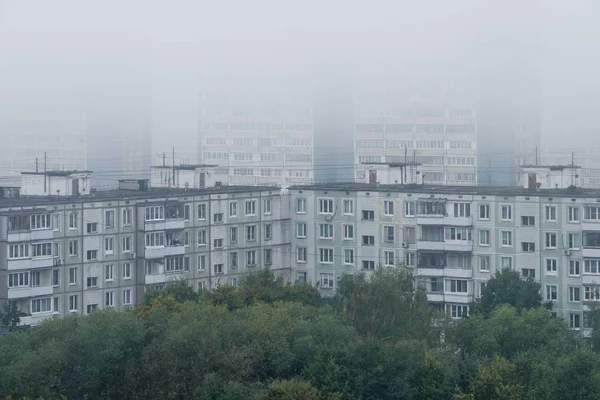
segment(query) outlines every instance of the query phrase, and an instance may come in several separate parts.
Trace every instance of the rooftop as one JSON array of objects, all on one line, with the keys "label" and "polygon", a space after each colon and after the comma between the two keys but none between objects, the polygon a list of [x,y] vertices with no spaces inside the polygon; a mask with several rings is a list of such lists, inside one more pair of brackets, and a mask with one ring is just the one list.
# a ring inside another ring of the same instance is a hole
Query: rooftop
[{"label": "rooftop", "polygon": [[93,192],[88,195],[74,196],[30,196],[24,195],[14,198],[0,198],[0,207],[22,207],[43,206],[55,204],[66,204],[78,202],[110,201],[147,199],[168,197],[197,196],[219,194],[235,194],[239,193],[275,191],[279,192],[280,188],[277,186],[217,186],[214,187],[198,189],[160,188],[150,188],[141,191],[122,189],[105,190]]},{"label": "rooftop", "polygon": [[410,184],[406,185],[398,184],[380,184],[358,183],[349,182],[351,183],[327,183],[307,185],[295,185],[288,188],[289,191],[311,190],[326,191],[369,192],[382,192],[415,193],[443,195],[470,195],[493,196],[531,196],[554,197],[582,197],[600,199],[600,189],[586,189],[578,187],[574,187],[563,189],[529,189],[518,187],[496,187],[474,186],[455,186]]},{"label": "rooftop", "polygon": [[401,168],[407,166],[418,166],[422,165],[421,163],[411,162],[364,162],[360,164],[367,165],[386,165],[393,168],[394,167],[399,167]]},{"label": "rooftop", "polygon": [[59,176],[66,176],[78,174],[90,174],[94,171],[86,170],[52,170],[54,171],[38,172],[21,172],[22,175],[34,175]]},{"label": "rooftop", "polygon": [[556,164],[558,165],[522,165],[521,168],[527,168],[548,169],[552,171],[555,171],[567,169],[577,169],[581,168],[581,166],[573,165],[560,165]]},{"label": "rooftop", "polygon": [[152,166],[152,168],[164,169],[168,169],[189,170],[194,170],[198,168],[207,168],[218,167],[218,165],[208,164],[180,164],[178,165],[172,166],[164,165],[156,166]]}]

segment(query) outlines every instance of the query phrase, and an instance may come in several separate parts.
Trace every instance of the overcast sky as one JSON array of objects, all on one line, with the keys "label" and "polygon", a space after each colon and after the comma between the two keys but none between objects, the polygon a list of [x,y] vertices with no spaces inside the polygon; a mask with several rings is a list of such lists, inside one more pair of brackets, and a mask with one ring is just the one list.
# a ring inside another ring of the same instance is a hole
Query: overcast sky
[{"label": "overcast sky", "polygon": [[599,101],[600,87],[600,2],[594,0],[454,1],[383,1],[361,2],[308,0],[300,2],[268,0],[237,1],[167,0],[162,1],[120,0],[0,0],[0,106],[4,113],[34,110],[41,113],[68,105],[75,108],[89,102],[117,108],[130,105],[146,95],[149,82],[172,82],[179,86],[213,74],[255,77],[310,75],[324,67],[357,71],[382,71],[392,77],[408,65],[425,65],[433,70],[475,64],[501,70],[507,65],[523,62],[512,49],[531,48],[540,79],[545,139],[582,133],[600,135]]}]

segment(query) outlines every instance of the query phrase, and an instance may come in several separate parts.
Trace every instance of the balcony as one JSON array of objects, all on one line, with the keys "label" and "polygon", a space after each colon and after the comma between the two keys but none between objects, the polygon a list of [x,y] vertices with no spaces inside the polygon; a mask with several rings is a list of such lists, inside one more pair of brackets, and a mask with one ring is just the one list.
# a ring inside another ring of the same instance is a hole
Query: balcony
[{"label": "balcony", "polygon": [[422,238],[417,241],[417,250],[442,251],[444,250],[444,241],[439,239],[429,238]]},{"label": "balcony", "polygon": [[582,257],[585,258],[600,258],[600,247],[589,247],[583,246],[582,253]]},{"label": "balcony", "polygon": [[145,275],[145,284],[148,285],[164,284],[170,281],[182,279],[184,277],[184,273],[182,270],[181,272],[163,273]]},{"label": "balcony", "polygon": [[145,231],[164,230],[181,230],[185,228],[185,222],[184,218],[169,218],[161,220],[145,221]]},{"label": "balcony", "polygon": [[181,245],[164,246],[148,247],[145,248],[145,258],[151,259],[158,258],[163,258],[167,256],[177,256],[185,254],[185,246]]},{"label": "balcony", "polygon": [[417,214],[417,224],[424,226],[448,226],[469,227],[473,225],[473,217],[462,217],[450,216],[434,214]]},{"label": "balcony", "polygon": [[585,285],[600,285],[600,275],[597,275],[583,274],[581,278],[582,280],[582,284]]},{"label": "balcony", "polygon": [[7,270],[11,271],[15,270],[32,269],[46,268],[50,268],[54,266],[54,257],[46,257],[44,258],[20,259],[7,261]]},{"label": "balcony", "polygon": [[449,266],[444,269],[444,276],[448,277],[457,278],[472,278],[473,274],[472,268],[460,268],[456,266]]},{"label": "balcony", "polygon": [[9,231],[7,237],[7,242],[20,242],[40,240],[45,240],[52,239],[54,235],[54,231],[51,229],[40,229],[36,230],[29,230]]},{"label": "balcony", "polygon": [[473,252],[473,240],[444,240],[444,251],[461,252]]},{"label": "balcony", "polygon": [[13,288],[8,288],[8,300],[15,299],[19,299],[40,296],[45,296],[53,294],[53,286],[48,285],[48,286],[25,287]]}]

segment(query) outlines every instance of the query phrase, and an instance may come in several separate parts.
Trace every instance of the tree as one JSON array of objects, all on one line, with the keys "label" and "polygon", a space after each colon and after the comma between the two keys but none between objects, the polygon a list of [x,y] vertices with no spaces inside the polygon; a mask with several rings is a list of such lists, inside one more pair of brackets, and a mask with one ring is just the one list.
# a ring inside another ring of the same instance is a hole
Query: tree
[{"label": "tree", "polygon": [[0,313],[0,333],[3,329],[7,329],[11,331],[19,328],[20,320],[20,316],[21,314],[17,306],[14,302],[7,302],[4,306],[4,313]]},{"label": "tree", "polygon": [[428,309],[426,292],[422,289],[416,287],[414,277],[411,270],[402,266],[395,268],[378,268],[368,280],[363,273],[357,276],[349,275],[342,278],[332,304],[347,317],[350,322],[360,332],[367,336],[388,340],[398,340],[404,338],[431,339],[431,315]]},{"label": "tree", "polygon": [[311,386],[311,384],[297,379],[290,379],[292,380],[277,381],[269,385],[267,392],[263,398],[263,400],[317,400],[320,398],[318,390]]},{"label": "tree", "polygon": [[477,369],[477,374],[471,383],[469,393],[461,393],[454,397],[457,400],[519,400],[523,398],[524,386],[520,381],[516,366],[501,356],[495,356],[490,359],[481,360],[478,364]]},{"label": "tree", "polygon": [[531,278],[523,279],[519,272],[508,268],[504,268],[493,275],[483,290],[481,298],[472,303],[471,314],[479,314],[487,316],[495,309],[502,305],[506,304],[512,306],[519,312],[525,309],[529,309],[538,308],[544,306],[540,289],[540,284],[536,282]]}]

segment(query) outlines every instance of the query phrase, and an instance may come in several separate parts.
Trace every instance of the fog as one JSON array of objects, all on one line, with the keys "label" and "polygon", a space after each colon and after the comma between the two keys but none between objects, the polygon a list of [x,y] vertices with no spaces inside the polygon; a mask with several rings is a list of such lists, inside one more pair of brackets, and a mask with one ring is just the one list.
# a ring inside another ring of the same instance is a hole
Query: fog
[{"label": "fog", "polygon": [[[197,129],[197,95],[201,87],[219,82],[238,90],[303,91],[335,76],[358,88],[367,81],[395,88],[424,77],[458,77],[472,81],[478,94],[492,93],[504,102],[536,103],[540,111],[543,148],[600,148],[600,118],[595,117],[600,109],[600,24],[600,4],[595,0],[501,1],[375,1],[371,2],[321,1],[288,2],[269,0],[243,1],[162,1],[0,0],[0,139],[26,133],[71,132],[102,136],[104,141],[118,141],[129,135],[144,136],[147,142],[152,134],[160,138],[153,146],[132,157],[141,157],[146,165],[161,161],[157,154],[177,146],[178,157],[195,160],[197,153],[197,138],[190,137]],[[0,166],[0,175],[9,172],[10,168]],[[115,155],[94,154],[107,159]]]}]

